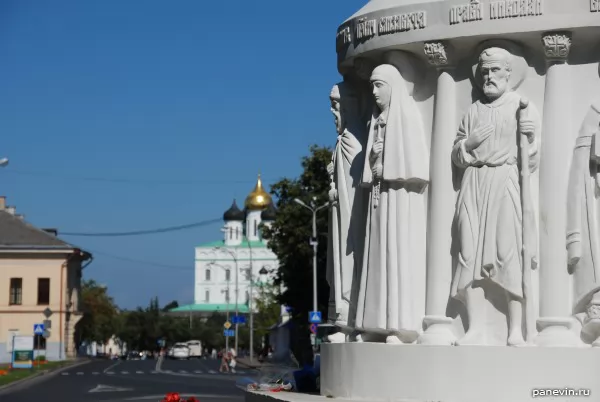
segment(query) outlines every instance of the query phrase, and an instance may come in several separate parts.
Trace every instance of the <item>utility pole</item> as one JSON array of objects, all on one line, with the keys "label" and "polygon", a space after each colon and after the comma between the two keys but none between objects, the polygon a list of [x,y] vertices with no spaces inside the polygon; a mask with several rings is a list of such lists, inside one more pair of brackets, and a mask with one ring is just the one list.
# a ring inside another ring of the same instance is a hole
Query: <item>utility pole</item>
[{"label": "utility pole", "polygon": [[254,330],[253,313],[253,284],[254,280],[253,269],[253,260],[252,249],[249,241],[247,240],[249,246],[250,252],[250,256],[249,260],[250,266],[249,276],[250,282],[250,287],[248,304],[249,310],[250,340],[250,344],[249,351],[250,355],[249,358],[251,364],[253,361],[253,338],[254,340],[253,334]]},{"label": "utility pole", "polygon": [[317,286],[317,259],[318,241],[316,221],[317,212],[324,208],[329,206],[328,202],[320,206],[316,207],[316,197],[313,197],[310,206],[306,204],[298,198],[295,198],[294,201],[312,212],[312,236],[309,242],[313,249],[313,311],[318,311]]},{"label": "utility pole", "polygon": [[238,356],[238,341],[239,325],[237,321],[237,317],[239,316],[239,304],[238,300],[239,300],[238,296],[239,292],[239,271],[237,253],[237,247],[235,248],[235,252],[227,248],[223,247],[216,247],[217,250],[221,250],[226,252],[231,255],[234,261],[235,267],[235,313],[236,317],[235,330],[235,352]]}]

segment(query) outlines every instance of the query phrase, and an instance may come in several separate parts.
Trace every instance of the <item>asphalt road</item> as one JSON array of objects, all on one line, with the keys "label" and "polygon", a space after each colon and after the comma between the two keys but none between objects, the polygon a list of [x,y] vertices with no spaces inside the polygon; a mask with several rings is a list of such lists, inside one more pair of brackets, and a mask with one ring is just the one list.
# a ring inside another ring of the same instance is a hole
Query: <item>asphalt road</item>
[{"label": "asphalt road", "polygon": [[257,375],[253,370],[240,368],[236,374],[218,373],[219,361],[206,359],[184,361],[164,360],[160,366],[156,360],[134,361],[115,361],[99,360],[36,379],[0,392],[1,402],[27,402],[45,400],[59,400],[63,402],[103,402],[146,401],[159,402],[167,392],[178,392],[183,396],[194,396],[203,402],[243,402],[244,392],[236,385]]}]

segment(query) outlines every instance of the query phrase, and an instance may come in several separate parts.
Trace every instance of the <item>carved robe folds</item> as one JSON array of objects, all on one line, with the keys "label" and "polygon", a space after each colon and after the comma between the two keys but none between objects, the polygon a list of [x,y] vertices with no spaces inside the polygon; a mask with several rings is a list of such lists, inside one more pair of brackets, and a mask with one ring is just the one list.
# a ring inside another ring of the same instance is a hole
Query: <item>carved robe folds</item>
[{"label": "carved robe folds", "polygon": [[[426,240],[426,199],[424,192],[429,180],[429,153],[420,113],[414,100],[409,94],[404,80],[397,69],[390,65],[382,65],[374,69],[371,82],[379,81],[390,87],[389,103],[382,113],[381,106],[376,106],[371,119],[365,157],[365,168],[363,174],[363,184],[370,189],[367,215],[365,248],[357,307],[356,328],[366,334],[378,334],[396,338],[403,342],[413,342],[420,331],[425,310]],[[378,155],[373,148],[376,142],[383,142],[383,150]]]},{"label": "carved robe folds", "polygon": [[330,211],[327,280],[330,285],[331,293],[330,301],[335,303],[335,316],[330,309],[329,317],[336,317],[335,322],[342,327],[348,325],[348,316],[350,307],[353,285],[356,286],[354,279],[356,272],[360,266],[362,254],[362,245],[364,238],[361,221],[364,221],[363,198],[364,189],[359,186],[361,172],[363,165],[360,156],[363,148],[359,140],[347,128],[338,137],[333,156],[334,180],[336,196],[331,205]]},{"label": "carved robe folds", "polygon": [[573,310],[575,314],[584,312],[595,293],[600,292],[600,240],[599,236],[600,222],[600,172],[599,168],[600,160],[600,103],[591,107],[581,127],[574,151],[570,174],[567,210],[567,248],[570,272],[573,276],[574,292],[574,305]]},{"label": "carved robe folds", "polygon": [[[518,161],[518,123],[516,117],[521,97],[516,92],[508,92],[489,104],[479,101],[472,105],[461,123],[452,153],[453,164],[465,169],[457,205],[456,215],[460,243],[457,267],[451,290],[452,296],[463,299],[465,290],[478,280],[489,279],[517,298],[523,298],[522,243],[522,215]],[[488,123],[494,127],[494,133],[470,153],[465,150],[465,141],[473,130]],[[530,170],[534,172],[539,163],[536,141],[530,147]],[[529,105],[530,116],[539,128],[540,119],[534,105]],[[536,255],[536,251],[532,249],[532,255]]]}]

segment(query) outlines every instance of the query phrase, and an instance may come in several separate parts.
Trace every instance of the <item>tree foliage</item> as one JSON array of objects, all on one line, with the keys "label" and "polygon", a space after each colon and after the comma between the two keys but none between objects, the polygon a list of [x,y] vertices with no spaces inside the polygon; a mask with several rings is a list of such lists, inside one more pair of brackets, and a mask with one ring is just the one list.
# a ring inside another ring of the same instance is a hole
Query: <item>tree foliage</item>
[{"label": "tree foliage", "polygon": [[119,311],[112,298],[108,295],[107,288],[98,284],[93,280],[83,281],[81,288],[81,302],[83,314],[82,319],[78,322],[76,330],[78,339],[85,340],[94,341],[102,343],[107,341],[118,330],[118,319]]},{"label": "tree foliage", "polygon": [[[293,318],[301,336],[294,352],[299,361],[307,361],[306,340],[308,336],[308,314],[312,309],[313,292],[312,249],[308,241],[312,234],[312,215],[310,211],[294,201],[295,197],[310,205],[312,200],[317,207],[328,202],[329,180],[327,166],[331,160],[331,149],[314,145],[310,148],[310,154],[302,159],[302,174],[296,179],[284,178],[271,186],[271,192],[277,200],[278,213],[271,227],[264,230],[264,237],[269,240],[269,246],[277,256],[280,264],[277,282],[286,288],[280,297],[280,302],[292,308]],[[326,271],[328,215],[326,207],[318,213],[317,220],[318,249],[317,257],[318,310],[324,313],[322,318],[326,318],[329,290],[325,275]]]}]

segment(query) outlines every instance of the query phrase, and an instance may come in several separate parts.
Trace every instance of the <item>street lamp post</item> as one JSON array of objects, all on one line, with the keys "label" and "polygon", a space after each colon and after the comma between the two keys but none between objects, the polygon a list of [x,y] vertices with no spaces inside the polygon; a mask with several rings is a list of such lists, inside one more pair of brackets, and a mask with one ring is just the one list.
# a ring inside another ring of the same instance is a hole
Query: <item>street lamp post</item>
[{"label": "street lamp post", "polygon": [[312,212],[312,237],[310,240],[310,244],[313,248],[313,311],[318,311],[317,290],[317,252],[318,242],[316,220],[317,212],[324,208],[329,207],[329,202],[317,207],[315,204],[316,202],[316,197],[313,197],[309,206],[299,199],[295,197],[294,201]]},{"label": "street lamp post", "polygon": [[7,158],[1,158],[0,161],[0,167],[4,167],[8,165],[9,161],[9,159]]},{"label": "street lamp post", "polygon": [[[226,300],[226,321],[229,322],[230,320],[229,302],[230,300],[230,281],[227,281]],[[213,266],[218,266],[226,271],[227,271],[227,268],[219,264],[212,262],[210,262],[206,265]],[[226,350],[229,350],[229,336],[226,336]]]},{"label": "street lamp post", "polygon": [[[249,252],[249,277],[250,281],[248,305],[249,309],[249,327],[250,337],[249,341],[250,345],[249,350],[250,355],[249,357],[251,364],[253,361],[253,335],[254,331],[253,312],[253,257],[251,243],[247,237],[242,231],[242,239],[245,239],[248,244]],[[238,325],[236,322],[236,354],[237,352],[237,335]],[[223,232],[227,232],[227,228],[225,227],[220,230]],[[237,280],[237,262],[236,264],[236,282]],[[236,316],[238,315],[237,306],[236,308]]]},{"label": "street lamp post", "polygon": [[[237,318],[239,315],[239,305],[238,300],[239,300],[238,296],[239,292],[239,271],[237,253],[237,247],[235,253],[227,248],[217,247],[217,249],[222,250],[226,252],[231,255],[234,261],[235,265],[235,313]],[[239,325],[236,318],[235,329],[235,354],[238,355],[238,341]]]}]

